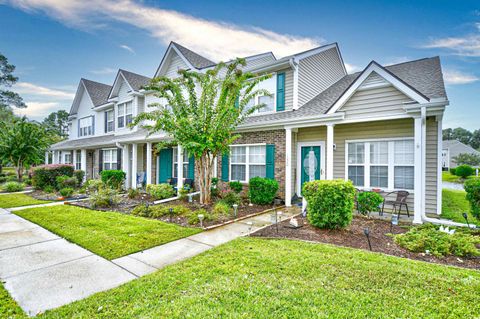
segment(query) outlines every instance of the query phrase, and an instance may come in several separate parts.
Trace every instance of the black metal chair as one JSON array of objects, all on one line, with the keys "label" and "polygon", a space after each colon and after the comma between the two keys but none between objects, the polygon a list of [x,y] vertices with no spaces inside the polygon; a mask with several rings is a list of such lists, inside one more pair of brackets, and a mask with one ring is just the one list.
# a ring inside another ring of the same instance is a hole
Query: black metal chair
[{"label": "black metal chair", "polygon": [[[407,199],[410,193],[407,191],[394,191],[387,193],[384,197],[385,199],[382,205],[382,214],[383,216],[385,205],[385,204],[390,205],[392,205],[392,214],[396,213],[399,218],[402,208],[404,205],[407,213],[407,216],[410,217],[409,210],[407,202]],[[396,194],[396,196],[394,200],[388,200],[388,196],[392,194]],[[398,205],[398,209],[397,211],[397,207]]]}]

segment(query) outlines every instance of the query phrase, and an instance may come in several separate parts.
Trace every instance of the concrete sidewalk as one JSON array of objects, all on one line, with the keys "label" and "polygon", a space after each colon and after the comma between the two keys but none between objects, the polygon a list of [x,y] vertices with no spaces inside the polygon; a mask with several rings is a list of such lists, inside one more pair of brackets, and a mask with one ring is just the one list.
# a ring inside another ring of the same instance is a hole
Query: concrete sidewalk
[{"label": "concrete sidewalk", "polygon": [[[0,279],[4,282],[4,286],[27,314],[32,315],[82,299],[94,293],[110,289],[179,261],[187,259],[215,247],[271,224],[271,212],[239,221],[146,250],[109,261],[63,239],[39,226],[0,208]],[[298,208],[293,207],[288,209],[281,209],[283,220],[301,212]]]}]

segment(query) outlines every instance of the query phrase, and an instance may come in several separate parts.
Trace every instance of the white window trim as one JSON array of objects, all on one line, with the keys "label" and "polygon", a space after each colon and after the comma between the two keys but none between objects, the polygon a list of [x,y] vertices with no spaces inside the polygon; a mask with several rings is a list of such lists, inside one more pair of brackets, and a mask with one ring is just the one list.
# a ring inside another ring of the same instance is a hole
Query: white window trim
[{"label": "white window trim", "polygon": [[[249,175],[250,171],[249,169],[250,165],[260,165],[258,166],[262,165],[257,163],[250,164],[249,156],[250,154],[250,147],[260,146],[264,146],[265,148],[265,161],[264,165],[266,169],[266,155],[267,157],[266,150],[266,143],[257,143],[255,144],[238,144],[230,145],[229,164],[229,181],[237,181],[243,184],[248,184],[249,182]],[[245,163],[233,163],[232,160],[232,156],[231,151],[233,147],[245,147],[245,154],[246,158]],[[246,180],[236,180],[232,179],[232,164],[235,165],[245,165],[246,167],[245,176]]]},{"label": "white window trim", "polygon": [[[259,110],[257,110],[249,116],[251,117],[264,115],[269,114],[277,113],[276,109],[277,99],[277,76],[278,72],[272,72],[269,74],[272,74],[272,78],[270,79],[274,79],[275,83],[274,85],[275,89],[275,91],[274,92],[270,92],[273,96],[273,111],[263,112],[259,112]],[[254,106],[259,104],[259,98],[264,96],[262,95],[260,96],[256,96],[254,99]],[[286,77],[285,80],[286,82]]]},{"label": "white window trim", "polygon": [[[95,119],[93,115],[89,115],[81,118],[78,121],[78,138],[82,138],[95,135],[94,128],[94,123]],[[88,118],[92,119],[91,120],[91,125],[82,127],[81,125],[81,121]],[[87,128],[87,133],[86,135],[82,135],[82,128]],[[88,128],[91,127],[92,129],[92,134],[88,134]]]},{"label": "white window trim", "polygon": [[[115,169],[118,169],[118,160],[117,162],[118,153],[117,155],[118,149],[114,148],[108,148],[106,149],[102,149],[102,170],[106,170],[105,168],[105,164],[108,163],[110,164],[110,169],[108,170],[112,170],[112,164],[117,164],[117,168]],[[111,153],[111,155],[113,154],[113,151],[115,151],[115,156],[112,156],[110,161],[106,162],[105,159],[105,151],[110,151]]]},{"label": "white window trim", "polygon": [[[64,163],[67,164],[71,164],[73,163],[72,158],[72,154],[69,152],[67,152],[63,154],[64,158]],[[68,156],[69,160],[67,162],[67,158]]]},{"label": "white window trim", "polygon": [[[106,111],[107,114],[105,116],[107,117],[106,122],[107,127],[106,130],[107,133],[116,131],[115,130],[115,110],[113,109],[111,109]],[[108,118],[108,113],[110,113],[111,111],[113,115],[112,117],[112,121],[109,121]],[[108,130],[109,123],[113,123],[112,128],[112,130]]]},{"label": "white window trim", "polygon": [[[177,178],[176,175],[177,175],[177,171],[175,168],[175,164],[178,164],[177,159],[178,161],[178,148],[176,147],[174,147],[172,153],[173,160],[172,161],[172,177]],[[189,162],[189,158],[187,155],[187,160],[185,161],[186,152],[183,149],[183,166],[186,165],[187,165],[187,175],[184,174],[183,178],[185,179],[188,178]]]},{"label": "white window trim", "polygon": [[[128,125],[126,122],[126,116],[131,113],[126,114],[126,106],[128,102],[132,103],[132,112],[131,114],[133,119],[134,109],[134,99],[132,98],[121,102],[118,102],[117,105],[116,109],[117,109],[116,113],[116,117],[117,123],[116,128],[120,130],[127,129],[128,129]],[[118,118],[120,117],[119,112],[119,111],[121,107],[124,109],[124,113],[122,117],[123,117],[124,121],[124,125],[123,127],[119,127],[119,123]]]},{"label": "white window trim", "polygon": [[[348,143],[365,143],[364,151],[365,155],[364,164],[352,164],[351,166],[364,166],[364,186],[354,186],[357,188],[363,190],[380,189],[383,191],[387,192],[403,190],[407,190],[412,194],[414,193],[414,189],[398,189],[394,188],[394,170],[395,166],[410,166],[414,167],[416,163],[409,165],[395,165],[394,160],[394,142],[402,140],[409,140],[414,141],[414,137],[400,137],[396,138],[387,138],[367,139],[349,140],[345,140],[345,180],[348,181]],[[386,166],[383,164],[376,164],[372,165],[370,162],[370,142],[388,142],[388,188],[374,187],[370,187],[370,166]]]},{"label": "white window trim", "polygon": [[76,153],[75,164],[74,162],[75,168],[76,170],[80,170],[82,169],[81,160],[82,160],[81,151],[79,150],[78,149]]},{"label": "white window trim", "polygon": [[315,141],[313,142],[297,142],[297,172],[296,177],[297,179],[296,184],[297,194],[300,195],[301,193],[301,164],[302,166],[301,159],[301,148],[303,147],[314,146],[320,146],[320,180],[325,180],[326,176],[325,171],[325,141]]}]

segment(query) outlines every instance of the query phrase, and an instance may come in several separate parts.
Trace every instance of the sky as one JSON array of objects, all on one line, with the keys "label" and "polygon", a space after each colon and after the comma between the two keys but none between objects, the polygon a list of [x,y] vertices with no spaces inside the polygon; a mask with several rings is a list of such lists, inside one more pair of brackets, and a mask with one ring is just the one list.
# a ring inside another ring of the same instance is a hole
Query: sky
[{"label": "sky", "polygon": [[302,1],[266,0],[259,2],[238,0],[232,1],[161,1],[105,0],[101,1],[81,0],[0,0],[0,51],[15,67],[19,81],[12,89],[21,94],[28,105],[27,109],[15,111],[36,120],[41,120],[51,112],[62,109],[69,110],[81,77],[111,85],[119,68],[152,77],[170,41],[175,41],[215,61],[226,60],[236,57],[271,51],[278,57],[306,50],[327,43],[338,42],[349,72],[361,71],[372,60],[387,65],[427,57],[440,55],[449,103],[444,119],[444,127],[462,127],[472,130],[480,128],[480,1]]}]

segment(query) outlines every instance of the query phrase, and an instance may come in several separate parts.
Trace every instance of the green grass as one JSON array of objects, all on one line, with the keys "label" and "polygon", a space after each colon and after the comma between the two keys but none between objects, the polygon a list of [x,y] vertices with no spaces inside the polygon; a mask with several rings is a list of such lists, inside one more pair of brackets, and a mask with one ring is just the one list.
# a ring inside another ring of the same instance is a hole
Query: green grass
[{"label": "green grass", "polygon": [[45,313],[41,318],[358,318],[474,318],[480,313],[480,272],[405,259],[353,249],[294,241],[241,238],[183,262],[165,268],[157,272],[114,289],[94,295],[84,300]]},{"label": "green grass", "polygon": [[113,259],[198,233],[199,229],[181,227],[173,224],[168,224],[160,221],[127,215],[115,212],[104,212],[66,205],[34,208],[14,212],[16,214],[33,222],[107,259]]},{"label": "green grass", "polygon": [[0,283],[0,318],[9,318],[13,319],[28,318],[23,311],[18,305],[10,296],[8,292],[3,286],[1,282]]},{"label": "green grass", "polygon": [[[445,182],[449,182],[463,184],[465,181],[466,180],[461,178],[461,177],[454,175],[453,175],[448,171],[442,171],[442,180]],[[470,176],[466,179],[475,178],[475,176],[474,176]]]},{"label": "green grass", "polygon": [[466,193],[465,191],[458,190],[442,189],[442,212],[441,217],[462,223],[466,223],[462,215],[464,212],[468,212],[468,218],[470,223],[480,226],[480,223],[471,215],[469,202],[465,199]]},{"label": "green grass", "polygon": [[0,195],[0,208],[10,208],[23,206],[34,205],[49,203],[49,201],[38,200],[28,195],[20,193],[21,194],[4,194]]}]

